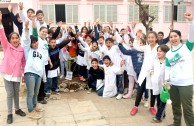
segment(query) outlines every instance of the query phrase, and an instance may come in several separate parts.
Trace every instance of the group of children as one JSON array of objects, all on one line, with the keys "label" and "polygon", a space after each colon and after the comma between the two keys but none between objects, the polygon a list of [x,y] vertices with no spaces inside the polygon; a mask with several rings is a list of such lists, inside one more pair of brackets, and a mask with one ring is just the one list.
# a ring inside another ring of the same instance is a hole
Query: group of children
[{"label": "group of children", "polygon": [[[51,27],[49,22],[48,26],[44,20],[44,14],[42,10],[35,11],[32,9],[27,9],[27,18],[23,11],[23,3],[19,3],[19,13],[14,17],[11,6],[7,7],[21,35],[15,32],[9,34],[8,41],[5,35],[2,23],[2,15],[0,12],[0,39],[4,52],[4,58],[0,67],[0,70],[3,76],[7,95],[8,112],[7,123],[9,124],[13,122],[12,107],[12,102],[14,97],[15,109],[15,113],[21,116],[27,115],[19,108],[19,86],[23,76],[27,89],[27,98],[28,116],[34,119],[38,119],[42,116],[37,112],[44,111],[37,105],[37,101],[43,104],[47,103],[45,97],[53,93],[58,94],[58,80],[59,74],[58,70],[60,66],[60,78],[63,78],[68,69],[68,59],[75,59],[78,67],[78,77],[80,81],[87,81],[89,89],[88,94],[95,90],[99,96],[106,97],[116,97],[118,100],[122,98],[128,99],[132,97],[134,88],[137,92],[134,106],[130,112],[131,115],[135,115],[138,111],[138,107],[143,96],[148,106],[148,90],[150,90],[150,106],[149,110],[154,117],[152,122],[157,123],[161,122],[165,116],[165,109],[166,103],[161,101],[160,96],[162,89],[167,83],[171,85],[170,94],[174,118],[174,125],[177,126],[181,125],[181,117],[182,113],[181,106],[182,104],[186,125],[190,126],[194,126],[194,117],[192,105],[193,89],[192,58],[192,53],[194,38],[191,34],[194,33],[194,22],[191,13],[185,13],[185,18],[192,22],[189,26],[189,37],[186,43],[182,43],[181,36],[181,32],[177,30],[171,30],[168,37],[163,40],[163,32],[158,33],[151,31],[146,35],[139,29],[135,35],[133,30],[136,24],[132,24],[132,28],[128,26],[120,30],[113,28],[112,23],[108,26],[103,27],[101,22],[97,19],[92,26],[90,21],[79,30],[76,24],[72,27],[63,27],[62,22],[58,22],[56,27]],[[165,45],[169,40],[171,44],[171,48]],[[157,98],[157,111],[154,107]]]}]

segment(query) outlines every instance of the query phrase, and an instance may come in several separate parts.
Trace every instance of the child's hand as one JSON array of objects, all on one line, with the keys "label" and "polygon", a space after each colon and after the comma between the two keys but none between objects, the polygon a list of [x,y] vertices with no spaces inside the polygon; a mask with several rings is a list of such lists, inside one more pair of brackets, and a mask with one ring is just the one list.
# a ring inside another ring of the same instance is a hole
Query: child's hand
[{"label": "child's hand", "polygon": [[48,23],[49,27],[53,22],[53,19],[48,19]]},{"label": "child's hand", "polygon": [[77,26],[77,23],[73,23],[74,26]]},{"label": "child's hand", "polygon": [[65,26],[63,25],[62,24],[61,29],[63,33],[66,32]]},{"label": "child's hand", "polygon": [[94,58],[90,55],[89,58],[92,59]]},{"label": "child's hand", "polygon": [[53,68],[53,65],[51,61],[49,65],[50,65],[50,68]]},{"label": "child's hand", "polygon": [[0,10],[0,25],[2,22],[2,12]]},{"label": "child's hand", "polygon": [[12,6],[10,4],[8,7],[9,12],[12,12]]},{"label": "child's hand", "polygon": [[163,87],[166,86],[167,90],[170,90],[170,82],[169,84],[166,80],[163,84]]},{"label": "child's hand", "polygon": [[95,27],[97,25],[96,21],[94,21],[93,24]]},{"label": "child's hand", "polygon": [[91,22],[89,19],[87,23],[88,23],[88,26],[90,26]]},{"label": "child's hand", "polygon": [[81,36],[81,32],[77,32],[77,35],[78,37]]},{"label": "child's hand", "polygon": [[32,21],[33,20],[35,20],[36,16],[36,14],[31,14]]},{"label": "child's hand", "polygon": [[78,44],[79,48],[81,45],[79,42]]},{"label": "child's hand", "polygon": [[75,40],[75,37],[70,37],[68,38],[72,41]]},{"label": "child's hand", "polygon": [[184,15],[187,20],[192,21],[193,19],[193,17],[191,13],[186,12]]},{"label": "child's hand", "polygon": [[171,32],[173,29],[173,25],[171,24],[169,28]]},{"label": "child's hand", "polygon": [[135,20],[134,22],[132,22],[131,26],[133,30],[135,28],[136,24]]},{"label": "child's hand", "polygon": [[128,30],[128,32],[131,32],[131,30],[130,26],[127,26],[127,30],[126,31]]},{"label": "child's hand", "polygon": [[102,26],[103,22],[101,21],[99,21],[99,25]]},{"label": "child's hand", "polygon": [[98,17],[95,21],[95,22],[100,23],[98,22],[100,21]]},{"label": "child's hand", "polygon": [[124,40],[122,38],[119,43],[122,44],[124,43]]},{"label": "child's hand", "polygon": [[112,29],[113,27],[113,22],[111,21],[109,21],[109,24]]},{"label": "child's hand", "polygon": [[64,22],[61,21],[57,22],[58,27],[61,27],[63,23]]},{"label": "child's hand", "polygon": [[20,10],[23,10],[24,6],[23,8],[23,2],[19,2],[19,6]]},{"label": "child's hand", "polygon": [[121,67],[125,64],[125,60],[122,60],[120,64],[121,66]]}]

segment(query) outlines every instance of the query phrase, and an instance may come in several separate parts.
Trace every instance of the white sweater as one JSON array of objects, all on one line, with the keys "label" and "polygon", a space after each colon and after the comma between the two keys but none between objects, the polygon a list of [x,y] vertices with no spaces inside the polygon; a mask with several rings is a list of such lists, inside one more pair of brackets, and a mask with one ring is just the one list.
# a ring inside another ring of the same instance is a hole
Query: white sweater
[{"label": "white sweater", "polygon": [[45,68],[44,64],[43,55],[40,49],[38,48],[39,49],[34,49],[30,47],[31,43],[30,36],[29,38],[29,33],[26,33],[26,39],[22,40],[24,41],[24,51],[26,60],[26,64],[25,68],[24,73],[29,73],[27,72],[33,73],[39,75],[42,79],[43,77],[43,81],[46,82]]},{"label": "white sweater", "polygon": [[193,36],[194,30],[194,20],[192,24],[189,24],[189,35],[188,39],[185,44],[180,44],[178,49],[171,48],[171,50],[167,52],[166,57],[166,65],[165,76],[165,80],[169,82],[170,84],[178,86],[185,86],[192,85],[194,81],[193,80],[193,71],[192,64],[193,66],[192,57],[192,52],[194,44],[194,34]]}]

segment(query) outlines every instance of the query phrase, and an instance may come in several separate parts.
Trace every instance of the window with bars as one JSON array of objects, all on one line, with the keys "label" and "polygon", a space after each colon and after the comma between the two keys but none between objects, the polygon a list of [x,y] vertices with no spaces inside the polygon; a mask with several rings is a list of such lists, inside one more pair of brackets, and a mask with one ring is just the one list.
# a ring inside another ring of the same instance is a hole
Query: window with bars
[{"label": "window with bars", "polygon": [[54,23],[59,22],[57,21],[62,21],[68,23],[72,23],[76,22],[76,24],[79,20],[78,19],[78,5],[73,5],[57,4],[45,4],[41,5],[41,6],[44,13],[44,17],[46,22],[49,19],[53,19]]},{"label": "window with bars", "polygon": [[[52,21],[56,21],[55,12],[55,5],[53,4],[48,4],[46,5],[42,5],[41,8],[42,6],[42,10],[44,13],[44,19],[47,23],[48,19],[52,19],[54,20]],[[55,23],[56,22],[54,22],[54,23]]]},{"label": "window with bars", "polygon": [[129,12],[129,17],[128,21],[131,22],[135,21],[139,21],[139,6],[134,4],[130,4],[129,6],[129,10],[128,14]]},{"label": "window with bars", "polygon": [[[129,7],[129,17],[128,21],[131,22],[135,21],[139,21],[141,17],[140,18],[140,13],[139,6],[135,4],[130,4]],[[155,18],[154,22],[158,22],[158,20],[159,6],[157,5],[147,5],[147,11],[148,11],[150,15],[154,16]]]},{"label": "window with bars", "polygon": [[[177,5],[179,6],[174,6],[174,15],[173,20],[179,22],[185,22],[184,14],[186,11],[186,6],[184,5]],[[165,6],[164,7],[164,22],[171,22],[172,20],[172,6],[171,5],[167,5]]]},{"label": "window with bars", "polygon": [[152,22],[158,22],[159,20],[159,16],[158,18],[159,12],[159,6],[157,5],[149,5],[149,13],[150,15],[155,17],[154,21]]},{"label": "window with bars", "polygon": [[78,21],[78,5],[66,5],[66,22],[69,23],[75,23],[73,22],[77,23]]},{"label": "window with bars", "polygon": [[94,5],[94,19],[95,21],[98,17],[101,21],[106,22],[110,22],[108,21],[117,22],[117,5]]}]

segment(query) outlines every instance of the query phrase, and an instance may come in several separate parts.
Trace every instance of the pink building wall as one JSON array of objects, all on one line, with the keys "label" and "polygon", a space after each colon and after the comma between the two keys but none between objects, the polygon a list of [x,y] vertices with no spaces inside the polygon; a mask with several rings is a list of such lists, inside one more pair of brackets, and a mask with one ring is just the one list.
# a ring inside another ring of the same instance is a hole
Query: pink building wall
[{"label": "pink building wall", "polygon": [[[79,20],[78,24],[81,26],[85,21],[89,20],[93,21],[94,17],[93,5],[97,3],[106,4],[116,4],[118,9],[118,22],[114,23],[118,28],[125,28],[128,23],[128,13],[129,15],[128,9],[128,5],[134,3],[133,0],[11,0],[11,3],[0,3],[0,8],[5,7],[6,7],[10,4],[12,4],[13,8],[13,12],[15,13],[18,11],[18,7],[17,3],[23,1],[25,9],[26,10],[29,8],[33,8],[36,10],[41,9],[41,4],[67,4],[75,4],[79,5]],[[166,34],[164,35],[167,36],[169,32],[168,26],[169,28],[170,23],[164,23],[164,17],[163,19],[164,11],[164,5],[168,4],[170,5],[171,4],[171,0],[145,0],[145,3],[150,4],[158,4],[159,6],[159,20],[157,23],[153,23],[153,30],[157,31],[155,32],[162,31]],[[174,24],[174,28],[179,30],[182,31],[182,38],[185,39],[187,38],[187,30],[188,32],[187,26],[187,22],[179,23],[175,22]],[[194,16],[194,1],[190,0],[185,0],[186,10],[186,11],[191,12],[192,12]],[[136,27],[135,31],[138,29],[143,29],[141,30],[145,31],[145,29],[141,23],[138,23]]]}]

